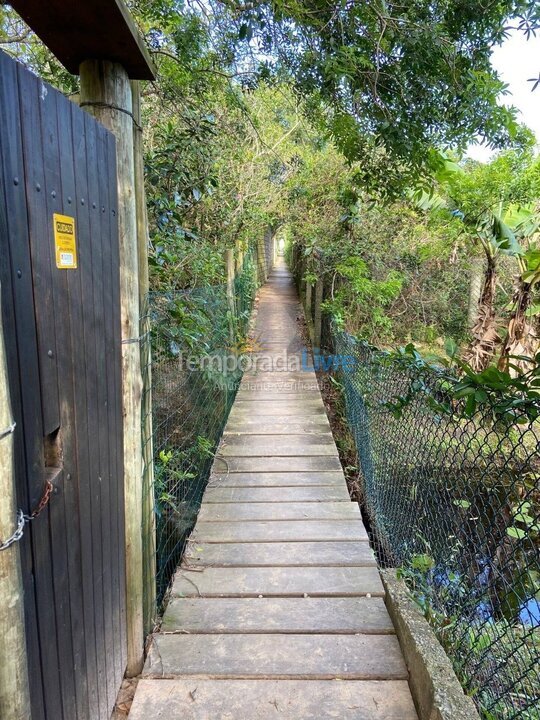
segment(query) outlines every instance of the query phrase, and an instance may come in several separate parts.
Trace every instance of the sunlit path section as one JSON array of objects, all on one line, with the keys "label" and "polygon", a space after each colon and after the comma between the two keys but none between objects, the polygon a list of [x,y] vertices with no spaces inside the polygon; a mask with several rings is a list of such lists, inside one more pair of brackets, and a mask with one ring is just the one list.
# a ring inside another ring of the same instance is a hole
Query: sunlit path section
[{"label": "sunlit path section", "polygon": [[407,672],[391,621],[384,606],[384,591],[357,504],[351,503],[316,378],[298,332],[299,303],[291,276],[283,264],[278,264],[261,293],[256,325],[256,363],[246,373],[229,418],[186,557],[175,578],[161,633],[155,636],[130,715],[131,720],[269,720],[274,719],[413,720],[417,718],[407,682]]}]

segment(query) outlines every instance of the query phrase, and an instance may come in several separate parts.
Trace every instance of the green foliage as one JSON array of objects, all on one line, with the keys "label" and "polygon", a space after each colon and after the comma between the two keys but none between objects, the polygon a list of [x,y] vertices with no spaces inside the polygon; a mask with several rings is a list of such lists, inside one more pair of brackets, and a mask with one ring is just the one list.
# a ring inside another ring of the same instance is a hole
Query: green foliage
[{"label": "green foliage", "polygon": [[[376,0],[352,3],[284,1],[248,3],[225,0],[222,4],[228,11],[221,15],[222,22],[236,29],[236,52],[245,60],[251,58],[255,70],[266,76],[269,72],[286,73],[293,77],[298,91],[308,100],[314,118],[331,134],[340,150],[352,161],[363,160],[363,180],[378,192],[382,189],[410,184],[413,178],[429,170],[432,145],[463,147],[471,137],[478,136],[496,148],[520,135],[513,111],[496,103],[505,87],[490,66],[490,48],[505,37],[507,20],[515,14],[527,15],[522,28],[530,31],[539,24],[539,10],[534,2],[499,2],[486,7],[476,3],[419,0],[405,5],[390,4]],[[250,51],[254,46],[261,49],[260,59]],[[381,156],[388,173],[381,172]]]},{"label": "green foliage", "polygon": [[364,330],[370,333],[369,338],[376,337],[380,340],[391,334],[391,320],[385,313],[385,309],[400,293],[403,283],[403,278],[396,270],[391,270],[385,280],[375,280],[371,278],[366,262],[359,257],[352,256],[336,265],[336,271],[343,280],[334,294],[332,299],[323,304],[323,309],[331,313],[340,326],[344,326],[346,317],[352,315]]}]

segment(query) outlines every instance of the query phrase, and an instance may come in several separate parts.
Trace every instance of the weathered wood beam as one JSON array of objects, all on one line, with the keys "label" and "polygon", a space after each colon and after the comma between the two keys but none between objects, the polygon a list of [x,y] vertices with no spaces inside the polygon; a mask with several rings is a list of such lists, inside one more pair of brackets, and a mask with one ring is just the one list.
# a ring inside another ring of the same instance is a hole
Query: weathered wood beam
[{"label": "weathered wood beam", "polygon": [[[11,546],[0,550],[0,659],[0,717],[4,720],[27,720],[30,716],[30,711],[23,602],[23,593],[18,542],[14,542]],[[9,390],[1,308],[0,304],[0,543],[11,537],[17,528],[17,514],[13,454],[13,423]]]},{"label": "weathered wood beam", "polygon": [[148,308],[149,278],[148,253],[149,245],[148,219],[144,178],[143,135],[142,127],[140,81],[131,81],[134,124],[135,201],[136,205],[139,283],[139,295],[141,319],[141,366],[143,381],[142,414],[143,486],[142,532],[143,536],[143,610],[145,635],[152,631],[156,620],[156,533],[154,505],[153,425],[152,420],[152,377],[149,306]]},{"label": "weathered wood beam", "polygon": [[139,266],[134,149],[134,129],[131,85],[126,70],[119,64],[102,60],[87,60],[80,65],[80,104],[115,135],[117,142],[118,221],[120,256],[120,289],[121,303],[123,404],[125,531],[126,552],[127,660],[126,675],[135,676],[142,670],[144,637],[143,622],[142,517],[142,448],[141,415],[142,382],[139,340],[140,326]]}]

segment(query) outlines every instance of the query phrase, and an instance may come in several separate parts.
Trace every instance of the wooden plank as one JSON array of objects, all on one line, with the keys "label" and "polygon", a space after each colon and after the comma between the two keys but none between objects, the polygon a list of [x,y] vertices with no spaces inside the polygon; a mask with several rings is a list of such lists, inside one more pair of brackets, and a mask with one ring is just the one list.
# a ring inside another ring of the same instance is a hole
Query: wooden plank
[{"label": "wooden plank", "polygon": [[333,718],[344,720],[418,720],[407,681],[356,681],[338,682],[331,680],[221,680],[163,679],[157,680],[143,679],[138,684],[135,699],[130,711],[130,720],[147,720],[152,717],[158,717],[162,720],[196,720],[249,718],[249,720],[295,720],[303,719],[322,720]]},{"label": "wooden plank", "polygon": [[[2,283],[3,315],[8,330],[6,348],[13,415],[19,429],[25,428],[25,432],[14,432],[15,467],[18,503],[28,513],[39,498],[42,488],[42,466],[41,447],[25,439],[42,436],[42,413],[35,410],[35,399],[40,394],[33,292],[27,220],[27,211],[21,129],[21,123],[16,62],[0,51],[0,275]],[[30,697],[33,720],[43,720],[45,716],[42,680],[40,669],[40,654],[32,552],[32,532],[25,534],[19,544],[23,579],[27,658],[30,678]]]},{"label": "wooden plank", "polygon": [[74,274],[73,284],[78,283],[78,303],[71,303],[71,325],[75,345],[78,350],[74,358],[74,377],[79,379],[74,384],[74,410],[78,441],[78,468],[76,480],[79,506],[83,510],[80,514],[79,525],[81,549],[80,554],[81,584],[86,662],[86,679],[88,690],[88,713],[99,718],[99,689],[95,631],[95,617],[92,542],[91,483],[95,452],[90,452],[89,431],[89,402],[93,389],[92,360],[95,356],[93,335],[94,319],[92,288],[92,237],[90,228],[91,200],[88,194],[87,161],[87,138],[84,123],[85,114],[71,102],[74,162],[76,170],[75,191],[76,197],[85,199],[85,204],[78,207],[77,226],[79,272]]},{"label": "wooden plank", "polygon": [[164,615],[161,632],[181,631],[191,633],[264,633],[349,634],[357,633],[368,634],[394,634],[394,628],[382,598],[325,598],[223,598],[218,600],[202,598],[171,598]]},{"label": "wooden plank", "polygon": [[87,434],[90,451],[89,479],[90,500],[89,509],[91,517],[92,537],[92,559],[94,606],[94,636],[96,645],[98,697],[101,716],[106,712],[108,703],[106,664],[100,661],[106,651],[104,589],[101,569],[105,561],[101,539],[102,531],[101,508],[102,504],[100,475],[101,469],[101,455],[99,451],[99,428],[100,409],[98,405],[98,395],[96,391],[101,371],[96,334],[99,318],[94,297],[98,294],[100,283],[94,276],[94,270],[97,266],[102,243],[101,236],[101,220],[100,181],[105,181],[99,177],[97,158],[98,152],[97,125],[89,115],[85,114],[84,123],[86,150],[89,159],[87,163],[88,199],[91,204],[90,221],[90,242],[86,260],[88,265],[82,267],[84,291],[83,298],[87,303],[85,330],[86,369],[87,397]]},{"label": "wooden plank", "polygon": [[[34,429],[39,433],[27,440],[34,444],[33,462],[37,464],[37,472],[33,475],[31,507],[35,507],[43,491],[45,478],[42,438],[60,426],[56,356],[56,341],[53,321],[54,313],[49,244],[43,241],[43,229],[49,225],[43,207],[42,192],[44,188],[43,157],[39,109],[40,81],[21,66],[17,66],[20,98],[22,139],[25,162],[25,179],[28,213],[28,223],[32,261],[30,267],[24,268],[28,273],[31,267],[34,290],[39,363],[40,367],[40,384],[34,391],[41,400],[42,407],[43,427]],[[50,511],[48,507],[32,524],[33,566],[39,621],[39,634],[45,709],[54,717],[64,718],[59,670],[61,666],[58,643],[58,634],[55,590],[49,561],[53,554],[53,533]],[[39,412],[35,396],[27,398],[27,405],[24,410],[26,416]],[[46,409],[42,406],[49,403]]]},{"label": "wooden plank", "polygon": [[50,505],[50,515],[53,520],[51,537],[56,538],[56,545],[53,549],[54,562],[49,561],[55,584],[57,623],[59,631],[59,653],[62,663],[62,676],[66,665],[65,682],[61,682],[65,717],[84,718],[88,713],[88,690],[87,685],[80,569],[81,565],[77,480],[78,476],[77,435],[74,418],[74,387],[75,382],[74,359],[75,346],[72,329],[72,309],[80,307],[80,297],[73,285],[74,277],[56,267],[55,248],[53,228],[53,213],[75,215],[75,187],[73,173],[72,131],[69,101],[56,92],[40,89],[42,137],[45,177],[43,198],[47,221],[42,233],[46,236],[52,271],[50,281],[53,291],[55,314],[53,320],[58,353],[56,360],[59,377],[71,380],[59,384],[60,418],[59,438],[62,446],[62,460],[55,462],[64,469],[57,475],[58,497]]},{"label": "wooden plank", "polygon": [[201,571],[181,569],[177,571],[172,588],[172,596],[197,597],[242,597],[275,596],[290,597],[306,595],[315,597],[348,596],[363,596],[367,594],[383,596],[384,592],[377,567],[335,567],[266,567],[244,568],[229,567],[225,568],[208,567]]},{"label": "wooden plank", "polygon": [[367,542],[335,541],[333,542],[303,542],[207,543],[189,542],[184,561],[186,566],[202,567],[200,566],[225,567],[230,566],[243,567],[271,566],[275,567],[284,566],[376,566],[373,552]]},{"label": "wooden plank", "polygon": [[[50,235],[52,231],[52,219],[48,217],[46,210],[44,160],[41,127],[40,104],[40,92],[47,92],[43,83],[19,65],[18,72],[21,100],[21,116],[25,162],[25,178],[28,215],[28,223],[32,261],[32,274],[34,293],[39,299],[35,306],[38,341],[44,435],[48,435],[60,427],[60,413],[58,389],[58,372],[57,361],[59,348],[57,347],[54,322],[55,312],[59,312],[60,308],[55,307],[54,286],[51,280],[53,273],[53,260],[50,245]],[[44,232],[49,241],[43,243]]]},{"label": "wooden plank", "polygon": [[315,502],[274,503],[239,503],[233,504],[227,503],[221,504],[211,503],[202,505],[199,514],[200,521],[240,522],[246,520],[250,521],[267,520],[338,520],[360,517],[359,507],[357,503],[327,502]]},{"label": "wooden plank", "polygon": [[243,443],[237,442],[231,444],[224,442],[220,447],[219,454],[223,457],[242,457],[246,458],[255,457],[266,457],[270,458],[278,452],[281,457],[293,456],[297,456],[305,453],[313,457],[324,457],[337,456],[337,449],[331,443],[316,444],[308,442],[308,436],[306,436],[306,442],[298,443],[291,442],[287,437],[277,440],[271,436],[262,441],[251,444],[248,435]]},{"label": "wooden plank", "polygon": [[253,383],[265,382],[289,385],[294,387],[299,386],[318,387],[318,382],[315,374],[312,369],[308,369],[297,371],[292,371],[277,368],[272,372],[246,371],[243,375],[240,387],[249,386]]},{"label": "wooden plank", "polygon": [[166,677],[177,675],[199,675],[219,678],[328,679],[336,678],[349,679],[407,679],[407,673],[397,639],[389,635],[281,635],[277,634],[211,635],[173,635],[155,635],[143,673],[147,676]]},{"label": "wooden plank", "polygon": [[240,403],[249,402],[254,402],[261,403],[261,410],[264,414],[267,404],[276,402],[285,403],[296,403],[300,405],[321,405],[325,406],[322,401],[318,390],[306,390],[294,392],[278,392],[270,388],[264,388],[260,390],[244,390],[239,392],[236,397],[236,402]]},{"label": "wooden plank", "polygon": [[303,434],[305,435],[313,433],[319,434],[330,429],[326,416],[321,415],[317,415],[312,417],[286,417],[281,416],[261,419],[256,417],[249,419],[240,420],[230,419],[227,424],[226,429],[226,437],[229,433],[236,434],[259,434],[263,433],[268,436],[273,435]]},{"label": "wooden plank", "polygon": [[336,486],[345,487],[345,479],[341,471],[274,472],[237,472],[221,473],[214,471],[210,478],[209,487],[221,488],[230,487],[302,487],[325,486]]},{"label": "wooden plank", "polygon": [[231,412],[230,417],[236,419],[241,419],[255,416],[259,417],[272,416],[311,416],[315,414],[325,415],[325,408],[322,400],[318,399],[312,401],[307,399],[289,400],[269,400],[261,404],[257,399],[251,400],[239,400],[235,403]]},{"label": "wooden plank", "polygon": [[[112,260],[111,249],[111,234],[108,178],[109,170],[107,153],[108,131],[98,123],[96,135],[96,155],[91,159],[96,165],[99,182],[99,233],[93,240],[95,244],[92,258],[93,264],[94,302],[97,325],[95,332],[98,369],[96,392],[98,401],[98,425],[92,428],[93,444],[99,455],[100,509],[102,554],[104,561],[102,571],[104,614],[105,656],[102,661],[105,666],[108,708],[113,708],[118,690],[117,686],[115,649],[116,619],[113,604],[113,544],[112,537],[116,520],[111,515],[112,503],[116,511],[116,486],[111,486],[111,458],[109,452],[109,438],[112,433],[109,429],[108,401],[109,393],[108,375],[112,372],[109,363],[110,352],[119,338],[112,333],[109,322],[113,316],[108,311],[112,304],[109,268]],[[109,388],[114,391],[112,384]]]},{"label": "wooden plank", "polygon": [[[330,445],[336,453],[336,446],[331,431],[326,428],[317,432],[307,434],[302,432],[298,433],[292,433],[289,429],[286,434],[288,436],[277,441],[264,432],[258,433],[249,433],[247,438],[243,432],[226,430],[223,436],[222,445],[230,448],[237,447],[241,448],[247,445],[252,446],[260,446],[264,447],[269,446],[275,450],[281,451],[283,447],[295,447],[300,451],[296,454],[301,454],[311,446],[322,445]],[[284,454],[280,452],[276,454]]]},{"label": "wooden plank", "polygon": [[258,457],[237,457],[229,456],[225,459],[217,457],[213,466],[213,472],[246,472],[250,473],[270,471],[275,472],[308,472],[312,471],[321,472],[341,470],[341,465],[338,457],[326,456],[301,456],[297,457],[291,456],[282,457],[278,456]]},{"label": "wooden plank", "polygon": [[251,503],[286,502],[350,502],[350,496],[344,483],[328,487],[249,487],[242,488],[234,487],[208,487],[203,498],[203,503],[232,503],[247,502]]},{"label": "wooden plank", "polygon": [[242,523],[198,522],[192,536],[193,542],[293,542],[316,541],[367,541],[368,537],[360,518],[356,520],[322,521],[321,520],[273,521],[260,522],[246,521]]}]

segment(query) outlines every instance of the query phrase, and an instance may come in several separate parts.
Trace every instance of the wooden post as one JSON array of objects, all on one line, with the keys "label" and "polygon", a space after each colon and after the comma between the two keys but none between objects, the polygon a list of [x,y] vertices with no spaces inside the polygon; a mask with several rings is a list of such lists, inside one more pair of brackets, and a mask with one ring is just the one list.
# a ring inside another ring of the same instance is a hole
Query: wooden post
[{"label": "wooden post", "polygon": [[[0,718],[7,720],[27,720],[30,716],[30,711],[23,602],[23,593],[18,541],[0,552],[0,659]],[[2,321],[1,305],[0,307],[0,541],[4,541],[11,536],[17,528],[17,510],[13,458],[13,429]]]},{"label": "wooden post", "polygon": [[260,284],[259,265],[259,249],[258,242],[253,245],[253,252],[254,266],[253,271],[255,287],[258,288]]},{"label": "wooden post", "polygon": [[149,303],[148,293],[150,288],[149,281],[148,254],[149,243],[147,210],[144,180],[144,167],[140,87],[139,81],[131,81],[134,123],[135,202],[136,206],[138,255],[139,283],[139,304],[141,316],[141,368],[143,380],[142,415],[143,484],[142,529],[143,553],[143,619],[145,635],[152,631],[156,620],[156,532],[154,506],[154,473],[153,450],[152,397],[151,391],[152,381]]},{"label": "wooden post", "polygon": [[238,247],[237,245],[236,252],[235,265],[236,269],[236,273],[237,275],[241,273],[243,269],[244,256],[244,252],[239,245]]},{"label": "wooden post", "polygon": [[81,104],[116,136],[117,144],[118,219],[120,254],[120,293],[121,299],[123,404],[125,537],[126,548],[127,676],[135,676],[142,670],[144,637],[143,620],[142,525],[142,472],[141,405],[142,386],[140,354],[138,339],[140,331],[138,246],[135,183],[132,92],[128,75],[121,65],[108,61],[87,60],[80,65],[80,88]]},{"label": "wooden post", "polygon": [[306,318],[309,317],[310,322],[312,319],[311,309],[312,307],[312,286],[310,282],[306,282],[305,291],[304,307],[305,307]]},{"label": "wooden post", "polygon": [[315,302],[313,322],[313,345],[315,351],[319,351],[321,343],[322,323],[322,315],[321,306],[323,299],[323,279],[318,277],[315,287]]},{"label": "wooden post", "polygon": [[231,347],[234,347],[236,341],[235,324],[235,316],[236,312],[235,303],[235,274],[234,253],[232,249],[226,249],[225,253],[226,275],[227,280],[226,287],[227,302],[229,314],[229,331]]}]

